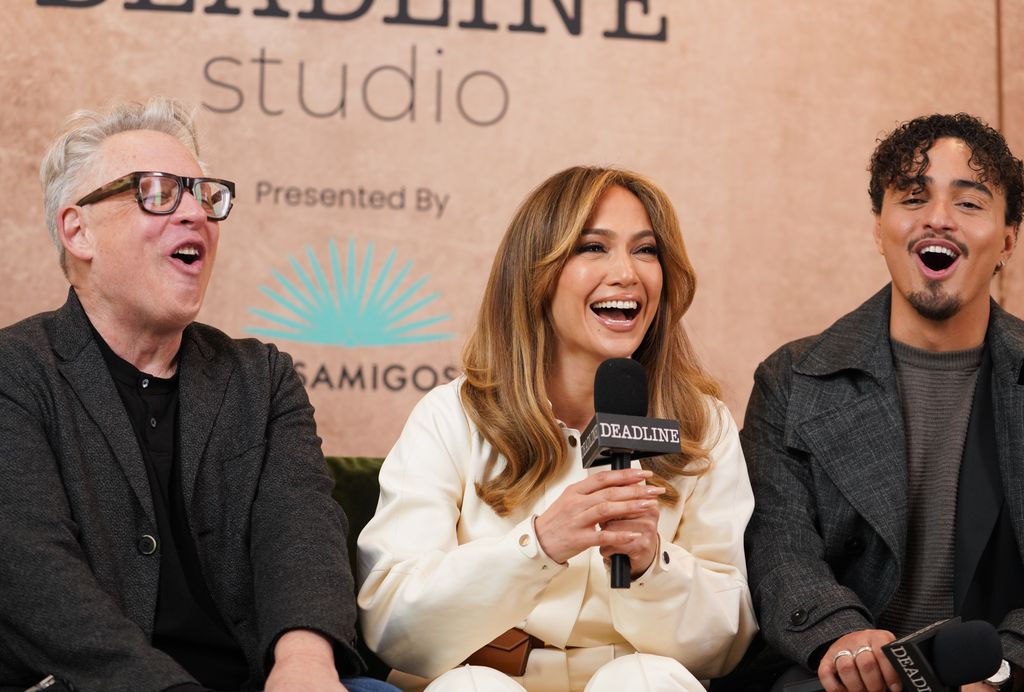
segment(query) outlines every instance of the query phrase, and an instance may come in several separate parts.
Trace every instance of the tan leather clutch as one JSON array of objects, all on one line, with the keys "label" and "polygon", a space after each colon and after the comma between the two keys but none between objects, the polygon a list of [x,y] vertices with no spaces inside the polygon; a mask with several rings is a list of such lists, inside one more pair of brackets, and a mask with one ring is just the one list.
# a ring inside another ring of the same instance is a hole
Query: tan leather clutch
[{"label": "tan leather clutch", "polygon": [[530,651],[539,646],[543,646],[543,642],[537,638],[518,628],[513,628],[503,633],[468,657],[463,663],[473,665],[490,667],[512,677],[522,676],[525,672]]}]

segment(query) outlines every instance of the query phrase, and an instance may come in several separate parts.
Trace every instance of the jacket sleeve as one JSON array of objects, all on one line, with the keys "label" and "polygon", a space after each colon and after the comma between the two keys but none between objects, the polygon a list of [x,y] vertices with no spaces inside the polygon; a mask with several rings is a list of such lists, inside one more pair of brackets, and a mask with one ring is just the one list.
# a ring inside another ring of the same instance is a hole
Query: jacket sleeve
[{"label": "jacket sleeve", "polygon": [[333,484],[325,463],[311,405],[289,357],[270,345],[265,347],[270,363],[270,409],[267,421],[265,454],[256,498],[253,505],[251,544],[254,586],[261,648],[267,673],[273,661],[273,648],[280,636],[290,629],[313,629],[333,642],[336,664],[341,675],[354,675],[365,667],[355,649],[356,630],[355,589],[346,550],[347,518],[331,495]]},{"label": "jacket sleeve", "polygon": [[825,543],[817,529],[818,511],[807,454],[786,444],[786,427],[791,371],[788,353],[782,349],[757,369],[743,429],[740,435],[756,500],[754,511],[746,533],[746,546],[751,590],[761,629],[767,641],[784,656],[813,668],[817,663],[809,660],[816,648],[852,631],[872,628],[870,612],[852,590],[839,584],[825,558]]},{"label": "jacket sleeve", "polygon": [[1005,616],[997,628],[1001,639],[1004,658],[1020,667],[1024,667],[1024,609],[1013,609]]},{"label": "jacket sleeve", "polygon": [[0,672],[0,684],[36,683],[43,675],[52,674],[75,685],[79,691],[129,692],[140,689],[157,690],[194,680],[170,657],[151,647],[145,633],[125,615],[120,604],[98,581],[79,542],[80,531],[64,490],[64,483],[89,484],[96,479],[74,477],[74,471],[62,469],[51,445],[46,422],[67,402],[55,402],[46,389],[45,380],[23,376],[32,369],[10,348],[0,352],[0,479],[0,544],[4,556],[0,561]]},{"label": "jacket sleeve", "polygon": [[736,666],[757,630],[746,578],[743,536],[754,502],[734,419],[724,405],[714,402],[710,467],[697,479],[689,495],[679,500],[685,504],[677,526],[660,528],[663,537],[659,554],[651,568],[627,589],[612,589],[610,604],[614,626],[638,651],[675,658],[699,678],[719,677]]},{"label": "jacket sleeve", "polygon": [[376,513],[359,537],[360,617],[366,644],[391,666],[408,673],[432,678],[460,664],[466,657],[504,631],[521,623],[534,608],[551,579],[566,568],[548,559],[537,544],[530,517],[524,517],[506,534],[459,543],[460,509],[477,449],[454,385],[432,391],[415,407],[400,437],[380,471],[381,494]]}]

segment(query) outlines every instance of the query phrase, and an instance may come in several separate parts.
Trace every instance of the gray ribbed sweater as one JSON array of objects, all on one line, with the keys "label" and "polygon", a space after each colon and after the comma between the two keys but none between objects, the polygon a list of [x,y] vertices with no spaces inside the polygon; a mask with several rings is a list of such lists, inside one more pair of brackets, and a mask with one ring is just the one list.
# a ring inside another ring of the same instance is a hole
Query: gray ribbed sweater
[{"label": "gray ribbed sweater", "polygon": [[954,562],[954,534],[959,473],[975,387],[984,347],[963,351],[935,353],[892,341],[891,346],[895,364],[906,432],[908,483],[908,516],[906,552],[901,583],[894,597],[880,618],[879,627],[890,630],[899,637],[953,614]]}]

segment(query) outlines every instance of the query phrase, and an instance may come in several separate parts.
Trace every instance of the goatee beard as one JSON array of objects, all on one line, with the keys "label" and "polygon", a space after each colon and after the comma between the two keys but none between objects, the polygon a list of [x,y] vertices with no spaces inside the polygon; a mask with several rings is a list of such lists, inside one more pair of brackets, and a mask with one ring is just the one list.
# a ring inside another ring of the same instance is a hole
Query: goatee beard
[{"label": "goatee beard", "polygon": [[954,316],[960,310],[961,302],[958,296],[948,294],[943,291],[941,283],[936,281],[929,281],[925,290],[912,292],[907,296],[911,305],[922,317],[934,321],[944,321]]}]

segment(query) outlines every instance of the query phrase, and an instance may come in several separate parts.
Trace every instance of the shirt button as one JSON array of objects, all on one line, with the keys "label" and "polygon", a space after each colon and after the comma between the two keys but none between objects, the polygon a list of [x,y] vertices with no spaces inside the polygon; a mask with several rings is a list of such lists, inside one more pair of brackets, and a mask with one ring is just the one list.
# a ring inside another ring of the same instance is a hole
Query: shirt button
[{"label": "shirt button", "polygon": [[147,388],[149,384],[149,380],[147,378],[143,378],[141,382],[141,387],[143,388]]},{"label": "shirt button", "polygon": [[524,534],[520,536],[518,541],[520,546],[525,547],[530,543],[530,538],[528,534]]},{"label": "shirt button", "polygon": [[151,555],[155,553],[157,549],[157,540],[151,535],[145,534],[138,540],[137,547],[138,551],[143,555]]},{"label": "shirt button", "polygon": [[799,608],[791,613],[790,618],[790,624],[798,626],[804,624],[808,618],[808,614],[806,610]]},{"label": "shirt button", "polygon": [[149,422],[151,427],[153,428],[157,427],[157,421],[155,417],[151,417]]},{"label": "shirt button", "polygon": [[663,555],[662,556],[665,564],[667,565],[670,563],[670,559],[669,555],[667,551],[663,551]]},{"label": "shirt button", "polygon": [[577,440],[575,436],[570,435],[568,438],[568,442],[570,447],[575,448],[577,445]]}]

